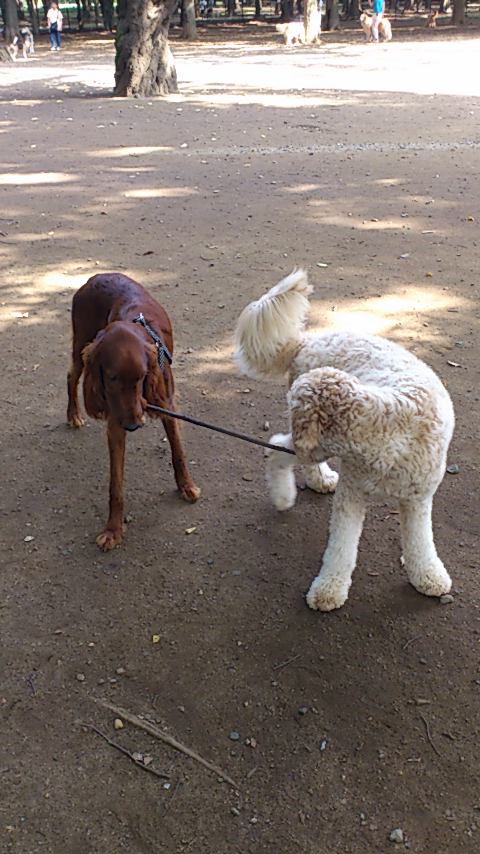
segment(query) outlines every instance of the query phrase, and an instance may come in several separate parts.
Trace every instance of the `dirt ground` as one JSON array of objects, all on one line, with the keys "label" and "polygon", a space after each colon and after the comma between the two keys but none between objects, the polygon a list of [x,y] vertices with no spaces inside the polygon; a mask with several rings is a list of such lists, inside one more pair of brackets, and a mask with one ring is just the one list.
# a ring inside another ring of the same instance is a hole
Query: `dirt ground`
[{"label": "dirt ground", "polygon": [[[326,39],[321,47],[285,51],[270,31],[204,37],[196,46],[175,43],[181,93],[167,101],[122,101],[109,98],[114,50],[107,39],[68,39],[60,56],[39,44],[35,60],[2,68],[0,195],[2,476],[0,845],[1,852],[69,854],[261,854],[328,854],[409,850],[418,854],[472,854],[480,849],[479,728],[480,670],[478,471],[478,327],[480,96],[477,30],[469,28],[461,40],[439,30],[411,40],[408,31],[387,46],[364,45],[359,32]],[[286,425],[283,386],[242,379],[231,362],[231,334],[241,307],[296,266],[307,265],[315,288],[311,323],[321,327],[349,327],[389,335],[428,361],[448,385],[457,411],[457,427],[448,460],[459,472],[446,475],[435,504],[435,542],[454,580],[453,604],[427,600],[410,588],[399,565],[398,516],[389,504],[371,506],[350,597],[343,610],[325,615],[309,611],[303,599],[324,550],[331,499],[303,490],[295,510],[278,516],[265,495],[262,450],[191,427],[184,431],[192,469],[204,495],[190,507],[178,500],[161,426],[153,423],[128,439],[126,498],[129,526],[124,546],[104,555],[94,545],[107,510],[107,459],[103,426],[92,422],[76,433],[64,426],[71,298],[76,288],[94,272],[119,269],[144,282],[169,310],[176,328],[175,372],[183,411],[265,438]],[[237,787],[129,724],[115,732],[113,714],[94,704],[97,697],[146,718],[224,770]],[[148,767],[168,775],[166,780],[148,773],[88,728],[92,724],[126,750],[153,757]],[[393,829],[402,829],[403,843],[388,840]]]}]

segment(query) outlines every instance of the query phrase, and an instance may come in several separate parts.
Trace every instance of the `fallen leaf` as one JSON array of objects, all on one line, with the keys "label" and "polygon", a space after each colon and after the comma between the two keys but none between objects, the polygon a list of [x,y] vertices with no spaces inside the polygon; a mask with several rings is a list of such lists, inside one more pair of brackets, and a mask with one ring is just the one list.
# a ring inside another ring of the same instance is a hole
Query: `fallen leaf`
[{"label": "fallen leaf", "polygon": [[460,364],[453,361],[447,360],[447,364],[452,367],[458,368],[462,367]]},{"label": "fallen leaf", "polygon": [[153,634],[152,637],[152,643],[154,644],[158,644],[160,641],[160,635],[156,634]]},{"label": "fallen leaf", "polygon": [[185,529],[185,533],[186,535],[190,535],[196,532],[197,528],[198,527],[195,526]]}]

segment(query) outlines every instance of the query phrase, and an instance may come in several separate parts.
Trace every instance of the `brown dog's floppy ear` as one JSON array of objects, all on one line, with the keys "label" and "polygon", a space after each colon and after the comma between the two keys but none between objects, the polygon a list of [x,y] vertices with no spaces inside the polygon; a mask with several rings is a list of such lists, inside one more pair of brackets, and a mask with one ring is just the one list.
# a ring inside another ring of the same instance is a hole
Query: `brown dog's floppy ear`
[{"label": "brown dog's floppy ear", "polygon": [[82,350],[82,358],[85,369],[83,385],[84,402],[87,413],[94,418],[100,419],[106,417],[106,402],[101,368],[99,355],[99,340],[97,339]]},{"label": "brown dog's floppy ear", "polygon": [[168,363],[165,358],[164,372],[160,368],[156,346],[152,345],[148,345],[148,371],[144,381],[144,396],[150,402],[160,405],[173,395],[173,382]]}]

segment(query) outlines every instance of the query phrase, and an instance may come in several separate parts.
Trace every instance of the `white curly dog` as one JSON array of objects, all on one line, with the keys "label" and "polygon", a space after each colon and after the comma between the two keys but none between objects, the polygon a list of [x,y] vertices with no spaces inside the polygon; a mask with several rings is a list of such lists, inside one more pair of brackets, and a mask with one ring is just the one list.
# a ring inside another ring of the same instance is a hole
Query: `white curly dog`
[{"label": "white curly dog", "polygon": [[[236,327],[236,359],[243,373],[256,377],[288,375],[291,433],[272,436],[271,442],[293,449],[305,469],[307,486],[319,492],[333,492],[337,486],[330,523],[330,533],[320,573],[313,582],[307,595],[308,606],[326,612],[340,607],[346,602],[357,557],[368,497],[382,497],[399,502],[404,565],[411,584],[424,595],[439,596],[451,590],[451,580],[436,552],[432,530],[432,498],[444,475],[447,452],[454,426],[454,413],[450,397],[434,371],[405,349],[380,337],[342,332],[308,333],[304,331],[311,290],[305,271],[297,270],[243,310]],[[267,463],[267,477],[273,502],[278,511],[291,508],[297,500],[293,456],[271,451]],[[329,457],[341,458],[341,478],[326,464]]]}]

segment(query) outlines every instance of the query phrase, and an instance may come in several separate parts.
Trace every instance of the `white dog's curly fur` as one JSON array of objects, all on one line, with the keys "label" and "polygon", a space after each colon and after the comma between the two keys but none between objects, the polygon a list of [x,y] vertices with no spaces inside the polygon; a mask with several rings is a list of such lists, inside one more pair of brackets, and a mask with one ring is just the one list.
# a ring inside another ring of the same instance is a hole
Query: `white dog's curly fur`
[{"label": "white dog's curly fur", "polygon": [[[425,364],[398,345],[379,337],[341,332],[305,333],[304,328],[311,290],[305,271],[297,270],[244,310],[236,329],[236,359],[243,372],[256,377],[288,374],[290,389],[288,397],[292,433],[275,435],[271,441],[293,449],[306,470],[307,485],[320,492],[334,491],[338,477],[325,462],[330,457],[339,457],[343,463],[330,522],[330,534],[320,573],[313,581],[306,599],[311,608],[326,611],[341,607],[348,598],[368,497],[385,497],[399,503],[404,565],[412,585],[424,595],[439,596],[451,590],[451,580],[435,550],[431,516],[433,496],[444,475],[447,452],[454,428],[454,413],[450,397],[436,374]],[[266,470],[274,507],[283,511],[295,505],[296,493],[293,457],[270,451]]]}]

